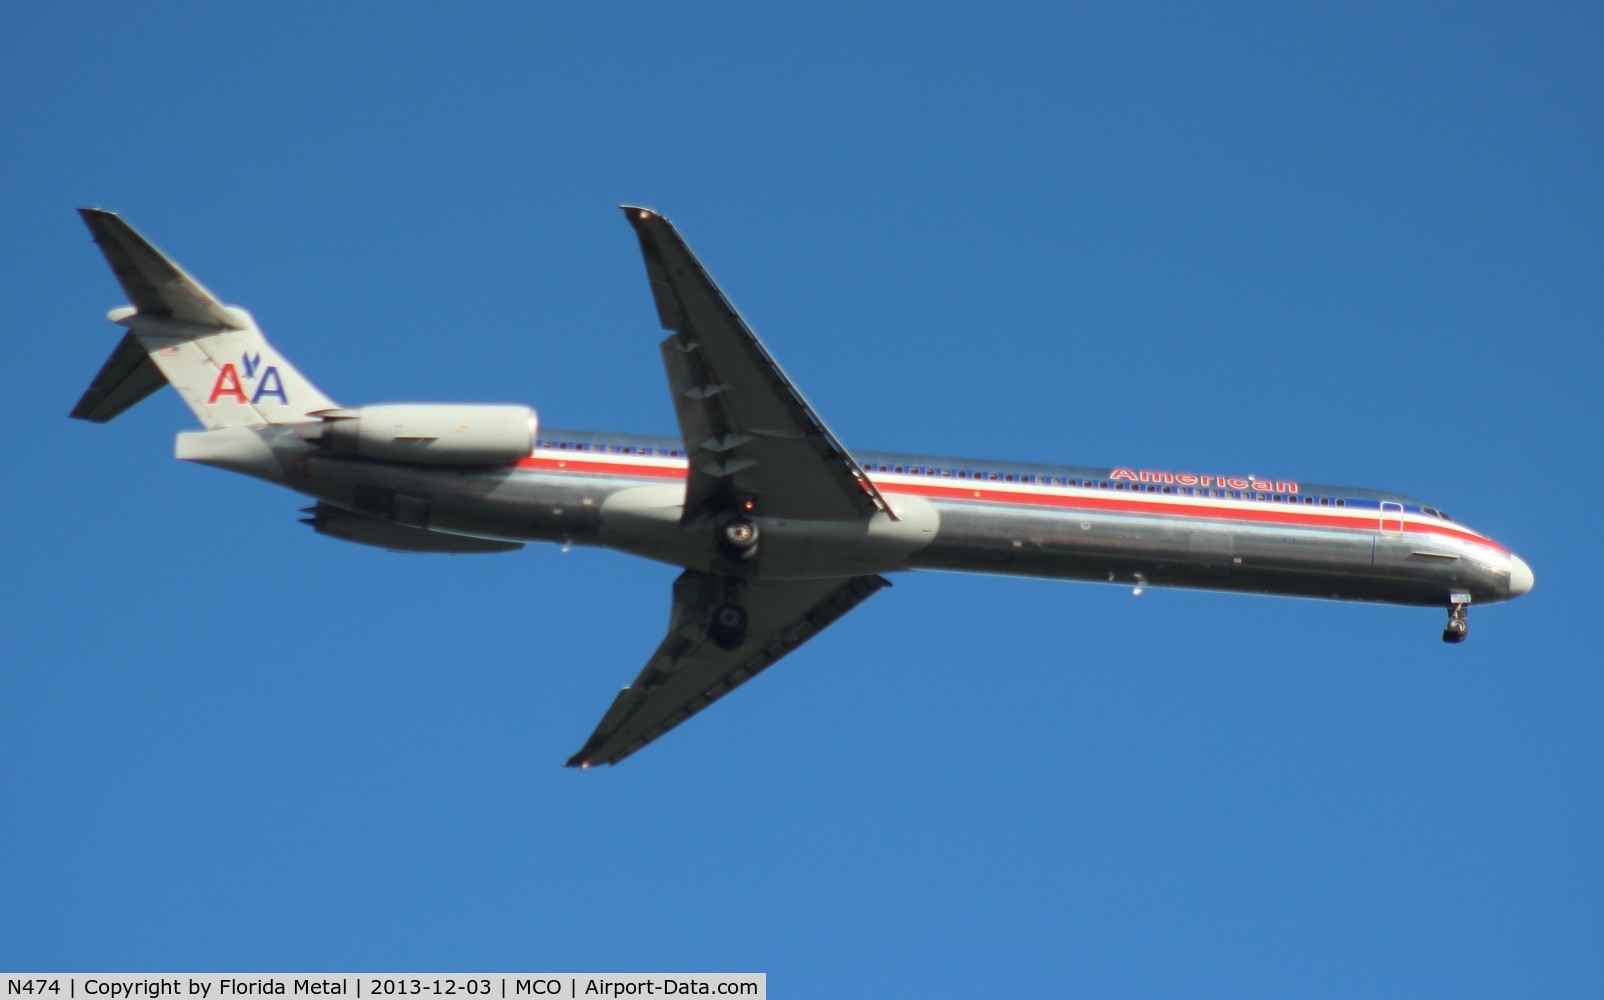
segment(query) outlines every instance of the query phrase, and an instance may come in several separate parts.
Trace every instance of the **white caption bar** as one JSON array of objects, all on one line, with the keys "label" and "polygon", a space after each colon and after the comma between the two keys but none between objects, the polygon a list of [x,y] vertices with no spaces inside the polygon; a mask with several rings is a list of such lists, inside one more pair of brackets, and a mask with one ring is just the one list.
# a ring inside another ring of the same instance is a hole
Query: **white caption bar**
[{"label": "white caption bar", "polygon": [[389,998],[476,1000],[515,1000],[519,998],[731,997],[766,998],[766,973],[364,973],[360,974],[296,973],[6,973],[0,1000],[231,1000],[267,997],[339,997],[345,1000],[385,1000]]}]

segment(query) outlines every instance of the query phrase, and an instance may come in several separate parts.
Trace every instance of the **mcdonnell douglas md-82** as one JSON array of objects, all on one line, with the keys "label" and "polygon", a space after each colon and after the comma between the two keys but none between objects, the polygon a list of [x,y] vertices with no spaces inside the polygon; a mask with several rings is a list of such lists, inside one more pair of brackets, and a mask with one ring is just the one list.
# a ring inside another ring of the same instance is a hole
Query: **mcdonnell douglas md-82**
[{"label": "mcdonnell douglas md-82", "polygon": [[206,429],[177,435],[176,457],[265,479],[316,499],[305,522],[322,535],[403,552],[497,553],[534,541],[609,547],[684,568],[673,585],[668,632],[637,678],[618,695],[569,766],[614,765],[767,668],[885,586],[884,574],[917,569],[959,570],[1117,583],[1134,588],[1170,586],[1446,607],[1445,642],[1465,639],[1469,605],[1510,600],[1533,588],[1533,571],[1519,556],[1436,507],[1393,493],[1208,471],[1068,467],[848,450],[828,429],[666,218],[648,209],[624,207],[640,246],[659,321],[670,334],[659,344],[680,432],[677,438],[551,429],[526,405],[386,404],[344,408],[326,396],[269,344],[247,311],[221,302],[113,213],[85,208],[80,213],[131,303],[107,314],[127,331],[71,415],[107,422],[168,383],[184,398]]}]

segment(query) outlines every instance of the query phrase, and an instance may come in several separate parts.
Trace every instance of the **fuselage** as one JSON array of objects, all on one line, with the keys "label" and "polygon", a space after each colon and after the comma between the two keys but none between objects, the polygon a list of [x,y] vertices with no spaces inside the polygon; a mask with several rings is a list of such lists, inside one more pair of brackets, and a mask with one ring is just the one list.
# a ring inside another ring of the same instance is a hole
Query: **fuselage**
[{"label": "fuselage", "polygon": [[[1500,602],[1531,588],[1531,570],[1505,547],[1429,505],[1400,494],[1247,475],[1042,465],[864,451],[854,454],[894,512],[845,535],[835,525],[766,519],[760,506],[749,513],[764,529],[764,548],[746,573],[798,578],[922,569],[1012,574],[1143,586],[1168,586],[1417,605]],[[542,429],[536,448],[524,461],[494,468],[438,467],[371,461],[293,445],[275,448],[285,485],[340,507],[387,521],[484,538],[607,547],[690,568],[715,565],[720,558],[705,534],[680,524],[687,465],[682,443],[673,438]]]}]

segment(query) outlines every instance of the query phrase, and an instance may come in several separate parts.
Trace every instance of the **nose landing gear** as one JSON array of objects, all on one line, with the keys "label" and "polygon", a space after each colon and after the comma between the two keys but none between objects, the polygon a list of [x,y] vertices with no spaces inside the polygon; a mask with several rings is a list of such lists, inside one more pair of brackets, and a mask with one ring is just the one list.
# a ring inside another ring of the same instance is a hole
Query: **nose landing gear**
[{"label": "nose landing gear", "polygon": [[1469,601],[1468,594],[1464,595],[1455,593],[1449,608],[1449,617],[1442,635],[1442,640],[1446,643],[1458,644],[1464,641],[1468,634],[1468,621],[1467,616]]}]

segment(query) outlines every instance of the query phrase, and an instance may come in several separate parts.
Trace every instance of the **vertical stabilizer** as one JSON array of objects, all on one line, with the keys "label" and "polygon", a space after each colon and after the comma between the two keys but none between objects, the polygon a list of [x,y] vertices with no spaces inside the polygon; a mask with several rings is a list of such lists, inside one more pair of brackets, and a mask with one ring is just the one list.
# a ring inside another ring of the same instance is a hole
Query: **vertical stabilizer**
[{"label": "vertical stabilizer", "polygon": [[207,429],[307,422],[309,414],[336,406],[269,344],[247,311],[221,302],[114,213],[97,209],[80,209],[80,214],[132,304],[109,312],[108,319],[130,329],[75,408],[71,416],[98,422],[108,421],[154,392],[164,380],[174,386]]}]

